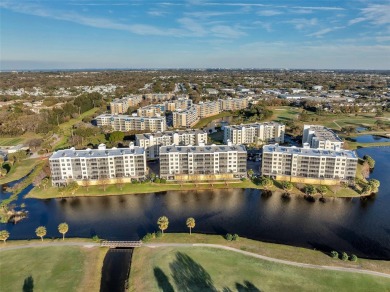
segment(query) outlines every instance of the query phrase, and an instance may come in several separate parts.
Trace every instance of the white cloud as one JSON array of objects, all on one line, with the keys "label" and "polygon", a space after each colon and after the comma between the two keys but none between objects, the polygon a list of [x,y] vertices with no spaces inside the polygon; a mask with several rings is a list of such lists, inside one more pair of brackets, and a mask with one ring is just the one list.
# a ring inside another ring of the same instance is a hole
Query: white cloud
[{"label": "white cloud", "polygon": [[339,27],[335,27],[322,29],[316,32],[308,34],[307,36],[313,37],[311,36],[318,37],[322,37],[324,35],[329,33],[340,29],[345,28],[345,26],[341,26]]},{"label": "white cloud", "polygon": [[258,15],[263,16],[274,16],[278,15],[283,14],[283,12],[279,10],[270,9],[268,10],[262,10],[257,12]]},{"label": "white cloud", "polygon": [[349,21],[349,25],[351,25],[362,22],[366,21],[371,23],[375,25],[385,25],[390,24],[390,4],[376,4],[374,5],[369,5],[368,7],[361,9],[360,16]]},{"label": "white cloud", "polygon": [[297,30],[301,30],[315,26],[318,24],[318,19],[316,18],[307,19],[305,18],[300,18],[298,19],[294,19],[287,21],[284,22],[286,23],[293,24],[294,26]]}]

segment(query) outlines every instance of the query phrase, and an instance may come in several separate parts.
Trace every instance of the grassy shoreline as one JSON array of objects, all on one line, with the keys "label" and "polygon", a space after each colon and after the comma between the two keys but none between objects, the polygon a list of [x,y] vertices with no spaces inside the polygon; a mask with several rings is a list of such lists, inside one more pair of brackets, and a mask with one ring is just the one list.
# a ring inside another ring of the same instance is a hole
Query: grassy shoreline
[{"label": "grassy shoreline", "polygon": [[[107,185],[104,191],[104,186],[92,186],[86,187],[80,186],[79,188],[73,195],[66,191],[61,192],[57,187],[47,187],[46,189],[35,187],[26,195],[26,198],[46,199],[55,198],[91,197],[106,196],[112,196],[138,194],[143,194],[168,191],[187,191],[210,190],[237,189],[252,189],[265,190],[260,186],[255,184],[249,180],[244,181],[224,182],[181,183],[183,184],[173,183],[169,183],[163,184],[146,182],[148,183],[131,184],[129,183],[122,186],[114,185]],[[324,197],[337,197],[342,198],[361,197],[363,196],[349,188],[344,188],[340,186],[330,186]],[[285,192],[277,181],[275,185],[267,189],[276,194],[281,194]],[[295,186],[289,193],[295,196],[304,196],[305,194],[297,188]],[[322,197],[319,195],[315,195],[312,197],[317,198]]]}]

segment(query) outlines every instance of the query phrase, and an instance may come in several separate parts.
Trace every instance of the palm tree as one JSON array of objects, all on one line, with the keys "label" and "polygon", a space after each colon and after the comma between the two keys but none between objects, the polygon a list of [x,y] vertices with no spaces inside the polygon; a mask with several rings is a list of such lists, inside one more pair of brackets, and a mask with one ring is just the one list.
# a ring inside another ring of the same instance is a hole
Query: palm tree
[{"label": "palm tree", "polygon": [[47,234],[47,231],[45,227],[43,226],[39,226],[35,231],[36,235],[41,238],[42,242],[43,241],[43,237]]},{"label": "palm tree", "polygon": [[190,229],[190,236],[191,234],[192,227],[193,229],[195,226],[195,219],[191,217],[187,219],[186,224],[189,229]]},{"label": "palm tree", "polygon": [[0,240],[3,240],[4,243],[6,243],[6,241],[9,237],[10,234],[9,233],[7,230],[1,230],[0,233]]},{"label": "palm tree", "polygon": [[169,222],[168,218],[165,216],[161,216],[163,217],[159,217],[157,223],[159,227],[159,228],[162,232],[162,234],[164,234],[164,230],[166,230],[168,228]]},{"label": "palm tree", "polygon": [[46,189],[49,183],[49,178],[45,177],[47,178],[42,179],[41,184],[44,189]]},{"label": "palm tree", "polygon": [[65,234],[68,232],[69,228],[68,224],[64,222],[64,223],[59,224],[58,227],[58,231],[63,235],[63,239],[64,241]]}]

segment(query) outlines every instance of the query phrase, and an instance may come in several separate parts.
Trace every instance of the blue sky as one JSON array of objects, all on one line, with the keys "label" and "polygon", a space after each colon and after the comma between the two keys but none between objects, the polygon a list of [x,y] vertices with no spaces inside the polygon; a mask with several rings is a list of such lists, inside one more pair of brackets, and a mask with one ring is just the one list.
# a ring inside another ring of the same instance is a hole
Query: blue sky
[{"label": "blue sky", "polygon": [[0,0],[0,65],[2,70],[18,69],[123,68],[291,68],[338,69],[390,69],[390,1],[376,0],[314,0],[308,1],[296,0],[238,1],[200,0],[185,1],[153,0],[112,1],[102,0]]}]

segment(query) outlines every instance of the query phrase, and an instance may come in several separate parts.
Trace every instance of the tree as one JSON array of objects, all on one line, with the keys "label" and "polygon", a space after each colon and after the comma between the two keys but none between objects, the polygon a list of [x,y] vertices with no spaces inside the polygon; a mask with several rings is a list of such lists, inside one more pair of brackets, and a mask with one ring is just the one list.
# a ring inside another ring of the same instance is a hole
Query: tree
[{"label": "tree", "polygon": [[89,191],[89,186],[90,188],[91,183],[89,179],[84,179],[82,182],[82,184],[85,188],[86,186],[87,191]]},{"label": "tree", "polygon": [[341,258],[343,261],[347,261],[349,257],[348,256],[346,252],[342,252]]},{"label": "tree", "polygon": [[312,196],[313,195],[316,193],[316,188],[312,185],[306,185],[304,188],[304,192],[308,195]]},{"label": "tree", "polygon": [[65,223],[60,223],[58,226],[58,231],[63,235],[63,239],[64,241],[65,234],[68,232],[69,228],[68,224],[64,222]]},{"label": "tree", "polygon": [[168,228],[169,222],[168,218],[165,216],[161,216],[163,217],[159,217],[157,223],[159,227],[159,228],[162,232],[163,234],[165,229],[166,230]]},{"label": "tree", "polygon": [[35,231],[36,235],[41,238],[42,242],[43,241],[43,237],[47,234],[47,231],[45,227],[43,226],[39,226]]},{"label": "tree", "polygon": [[111,142],[116,142],[123,141],[125,136],[125,134],[123,132],[119,131],[115,131],[111,133],[110,132],[109,139],[107,139]]},{"label": "tree", "polygon": [[322,196],[326,194],[328,190],[328,188],[326,186],[322,185],[317,188],[318,191]]},{"label": "tree", "polygon": [[354,254],[352,254],[350,258],[350,261],[355,262],[358,260],[357,256]]},{"label": "tree", "polygon": [[291,182],[287,181],[283,181],[281,184],[283,189],[286,191],[291,191],[293,188],[293,184]]},{"label": "tree", "polygon": [[45,177],[47,178],[43,178],[40,184],[44,189],[45,191],[49,183],[49,178]]},{"label": "tree", "polygon": [[196,227],[195,226],[195,219],[191,217],[187,219],[186,224],[187,226],[190,230],[190,235],[191,233],[192,228]]},{"label": "tree", "polygon": [[267,177],[262,177],[260,180],[260,185],[266,189],[267,191],[273,184],[273,182],[271,178]]},{"label": "tree", "polygon": [[372,191],[372,187],[368,184],[367,184],[363,186],[361,193],[365,195],[370,194]]},{"label": "tree", "polygon": [[0,240],[3,240],[4,243],[6,243],[6,241],[9,237],[10,235],[8,231],[6,230],[1,230],[0,233]]},{"label": "tree", "polygon": [[371,187],[371,191],[374,193],[377,193],[380,185],[380,181],[375,179],[370,179],[368,182],[369,186]]},{"label": "tree", "polygon": [[247,173],[250,178],[253,178],[251,177],[255,174],[254,173],[253,169],[249,169]]},{"label": "tree", "polygon": [[364,155],[363,158],[363,160],[367,162],[371,170],[372,169],[375,167],[375,160],[371,157],[368,155]]},{"label": "tree", "polygon": [[73,197],[75,193],[78,190],[79,186],[77,183],[78,182],[73,181],[71,182],[69,182],[66,187],[67,191],[69,191],[72,195]]},{"label": "tree", "polygon": [[339,255],[337,251],[331,251],[331,257],[334,258],[338,258]]}]

